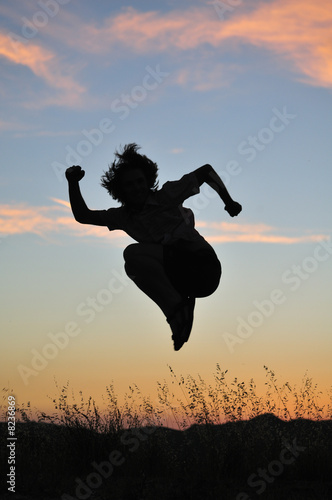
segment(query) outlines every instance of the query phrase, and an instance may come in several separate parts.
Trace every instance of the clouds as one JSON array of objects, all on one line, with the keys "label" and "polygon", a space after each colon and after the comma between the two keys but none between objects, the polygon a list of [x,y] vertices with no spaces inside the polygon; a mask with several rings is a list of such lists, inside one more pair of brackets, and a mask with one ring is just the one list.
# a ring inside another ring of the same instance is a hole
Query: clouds
[{"label": "clouds", "polygon": [[282,234],[284,230],[264,224],[254,224],[219,222],[208,222],[198,221],[196,225],[198,230],[202,229],[202,234],[204,230],[204,237],[211,243],[225,243],[229,242],[246,243],[294,244],[320,241],[329,235],[323,234],[308,234],[302,235],[294,234]]},{"label": "clouds", "polygon": [[[41,98],[35,99],[31,105],[40,107],[52,105],[68,107],[86,107],[88,102],[87,95],[89,84],[81,70],[94,64],[101,69],[105,66],[105,58],[110,65],[122,58],[153,57],[166,58],[173,69],[173,84],[197,91],[208,91],[230,84],[239,72],[250,71],[244,56],[246,47],[253,46],[263,54],[269,53],[274,67],[292,71],[298,80],[314,86],[332,87],[332,47],[330,41],[332,26],[332,11],[329,0],[313,3],[309,0],[276,0],[269,2],[241,3],[221,20],[218,2],[165,12],[159,11],[141,11],[131,6],[113,14],[99,22],[81,18],[79,11],[70,11],[64,6],[59,14],[51,19],[46,28],[31,40],[25,39],[20,35],[15,36],[15,32],[0,33],[0,55],[12,64],[26,67],[42,82],[48,92]],[[9,14],[8,6],[4,13],[13,19],[14,13]],[[93,92],[93,85],[89,99]]]},{"label": "clouds", "polygon": [[80,105],[82,97],[85,91],[84,86],[76,81],[74,76],[76,68],[63,62],[55,52],[40,45],[35,44],[31,42],[27,43],[22,37],[16,37],[12,34],[5,35],[0,32],[0,55],[13,65],[23,66],[28,69],[39,79],[44,83],[49,90],[48,95],[38,96],[38,99],[32,101],[26,101],[26,106],[33,107],[40,107],[52,105],[68,106],[72,107]]},{"label": "clouds", "polygon": [[47,239],[56,235],[70,235],[74,237],[92,237],[112,239],[116,245],[122,246],[123,233],[119,231],[115,231],[111,233],[105,228],[94,226],[88,226],[77,223],[73,217],[71,212],[69,203],[63,200],[53,199],[55,205],[45,206],[31,206],[25,203],[15,204],[4,204],[0,205],[0,234],[6,236],[24,234],[35,234],[43,238]]},{"label": "clouds", "polygon": [[248,16],[242,16],[227,23],[222,38],[227,39],[237,39],[245,43],[269,50],[289,62],[292,69],[299,73],[299,79],[309,84],[325,87],[332,87],[332,48],[330,35],[332,28],[332,10],[329,0],[324,0],[318,3],[313,3],[308,0],[278,0],[267,4],[261,3],[257,9]]},{"label": "clouds", "polygon": [[241,47],[251,45],[271,52],[274,56],[288,62],[290,69],[299,74],[299,78],[309,84],[325,87],[330,87],[332,83],[332,47],[330,41],[330,35],[332,28],[332,11],[329,0],[313,3],[309,0],[276,0],[272,2],[256,2],[250,11],[240,4],[234,11],[231,17],[222,20],[217,16],[218,1],[214,3],[215,8],[198,7],[162,13],[157,11],[149,12],[141,12],[131,7],[116,16],[109,17],[101,27],[88,26],[89,40],[88,50],[97,53],[106,51],[108,47],[121,46],[137,54],[162,53],[174,54],[209,47],[215,49],[215,56],[227,52],[232,54],[234,46]]},{"label": "clouds", "polygon": [[181,51],[196,49],[203,44],[213,42],[213,30],[220,29],[220,25],[219,21],[215,16],[211,17],[210,11],[205,8],[196,8],[192,7],[186,10],[176,10],[165,13],[159,11],[141,12],[131,6],[123,12],[114,17],[110,17],[95,35],[94,40],[96,40],[100,37],[112,44],[116,43],[120,43],[125,47],[137,53],[156,53],[167,52],[176,50]]},{"label": "clouds", "polygon": [[[110,231],[105,227],[77,224],[72,215],[69,202],[55,198],[51,198],[55,205],[45,206],[30,206],[24,203],[16,205],[0,205],[0,235],[12,235],[32,233],[46,239],[55,235],[70,235],[76,238],[86,237],[101,238],[109,241],[117,246],[123,247],[130,243],[131,239],[122,231]],[[250,224],[238,222],[211,222],[201,220],[196,222],[196,227],[209,242],[213,244],[232,242],[243,243],[258,243],[293,244],[319,241],[329,235],[323,234],[282,234],[282,230],[262,223]]]}]

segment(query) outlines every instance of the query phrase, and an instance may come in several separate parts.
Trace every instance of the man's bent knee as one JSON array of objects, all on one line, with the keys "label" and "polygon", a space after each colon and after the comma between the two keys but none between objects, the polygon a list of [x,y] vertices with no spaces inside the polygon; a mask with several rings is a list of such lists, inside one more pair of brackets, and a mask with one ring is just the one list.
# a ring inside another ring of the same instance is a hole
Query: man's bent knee
[{"label": "man's bent knee", "polygon": [[147,258],[145,257],[156,259],[161,261],[163,257],[162,245],[157,244],[153,243],[133,243],[126,247],[123,253],[124,259],[126,263],[134,263],[138,262],[139,258],[142,257]]},{"label": "man's bent knee", "polygon": [[139,251],[139,243],[134,243],[129,245],[124,249],[123,256],[126,263],[129,263],[138,255]]},{"label": "man's bent knee", "polygon": [[126,263],[125,262],[124,268],[127,275],[132,281],[135,281],[136,276],[135,269],[130,265]]},{"label": "man's bent knee", "polygon": [[138,252],[137,251],[138,243],[133,243],[135,244],[131,244],[124,249],[123,255],[125,263],[124,265],[125,271],[129,278],[133,280],[135,279],[137,268],[137,266],[135,266],[136,258]]}]

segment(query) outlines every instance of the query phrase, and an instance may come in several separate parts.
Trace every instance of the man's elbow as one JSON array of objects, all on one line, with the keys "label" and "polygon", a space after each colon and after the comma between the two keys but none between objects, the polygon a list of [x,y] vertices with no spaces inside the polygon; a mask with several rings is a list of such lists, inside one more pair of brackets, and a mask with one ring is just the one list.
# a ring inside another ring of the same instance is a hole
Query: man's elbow
[{"label": "man's elbow", "polygon": [[203,174],[204,173],[205,175],[209,175],[210,172],[214,170],[213,169],[211,165],[210,164],[206,164],[202,166],[197,170],[199,171]]},{"label": "man's elbow", "polygon": [[73,216],[74,214],[75,221],[81,224],[89,224],[89,219],[88,214],[84,213],[74,213]]},{"label": "man's elbow", "polygon": [[195,171],[196,175],[197,178],[200,185],[208,181],[211,175],[214,171],[211,165],[210,164],[206,164],[199,168]]},{"label": "man's elbow", "polygon": [[101,214],[101,212],[97,210],[90,210],[86,211],[74,214],[74,216],[75,220],[81,224],[86,224],[102,226],[106,225],[103,219],[100,214]]},{"label": "man's elbow", "polygon": [[79,217],[75,217],[75,221],[81,224],[86,224],[85,220],[84,219]]}]

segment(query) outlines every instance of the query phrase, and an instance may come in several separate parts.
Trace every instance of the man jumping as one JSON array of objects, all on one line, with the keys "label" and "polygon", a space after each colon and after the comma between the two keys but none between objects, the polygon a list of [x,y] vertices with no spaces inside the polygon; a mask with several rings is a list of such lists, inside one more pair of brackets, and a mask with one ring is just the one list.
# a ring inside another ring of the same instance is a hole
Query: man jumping
[{"label": "man jumping", "polygon": [[106,226],[110,230],[122,229],[138,243],[130,244],[124,251],[125,271],[138,287],[161,308],[170,326],[175,350],[179,350],[188,339],[192,328],[195,303],[196,298],[209,296],[218,288],[221,275],[221,265],[213,248],[195,229],[194,214],[190,209],[183,207],[183,202],[188,198],[199,193],[201,185],[205,182],[217,192],[225,205],[225,209],[231,217],[237,216],[242,210],[241,205],[232,199],[224,184],[211,165],[207,164],[183,176],[180,180],[166,182],[159,190],[157,178],[158,165],[144,155],[138,153],[139,146],[133,143],[125,146],[122,151],[114,153],[116,158],[101,178],[101,183],[115,200],[121,203],[119,207],[106,210],[89,210],[80,191],[79,182],[86,173],[78,166],[72,166],[65,171],[69,186],[69,197],[74,217],[79,223]]}]

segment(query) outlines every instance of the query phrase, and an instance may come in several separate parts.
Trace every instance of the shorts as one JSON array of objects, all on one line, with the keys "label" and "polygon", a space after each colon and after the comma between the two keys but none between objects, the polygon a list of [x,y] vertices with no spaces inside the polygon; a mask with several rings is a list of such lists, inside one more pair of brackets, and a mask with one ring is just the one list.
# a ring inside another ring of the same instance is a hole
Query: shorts
[{"label": "shorts", "polygon": [[184,244],[180,241],[172,245],[165,245],[163,254],[164,258],[164,263],[166,272],[171,282],[176,289],[182,296],[186,297],[190,296],[195,297],[205,297],[210,295],[216,290],[219,285],[222,271],[220,262],[212,247],[192,251]]}]

